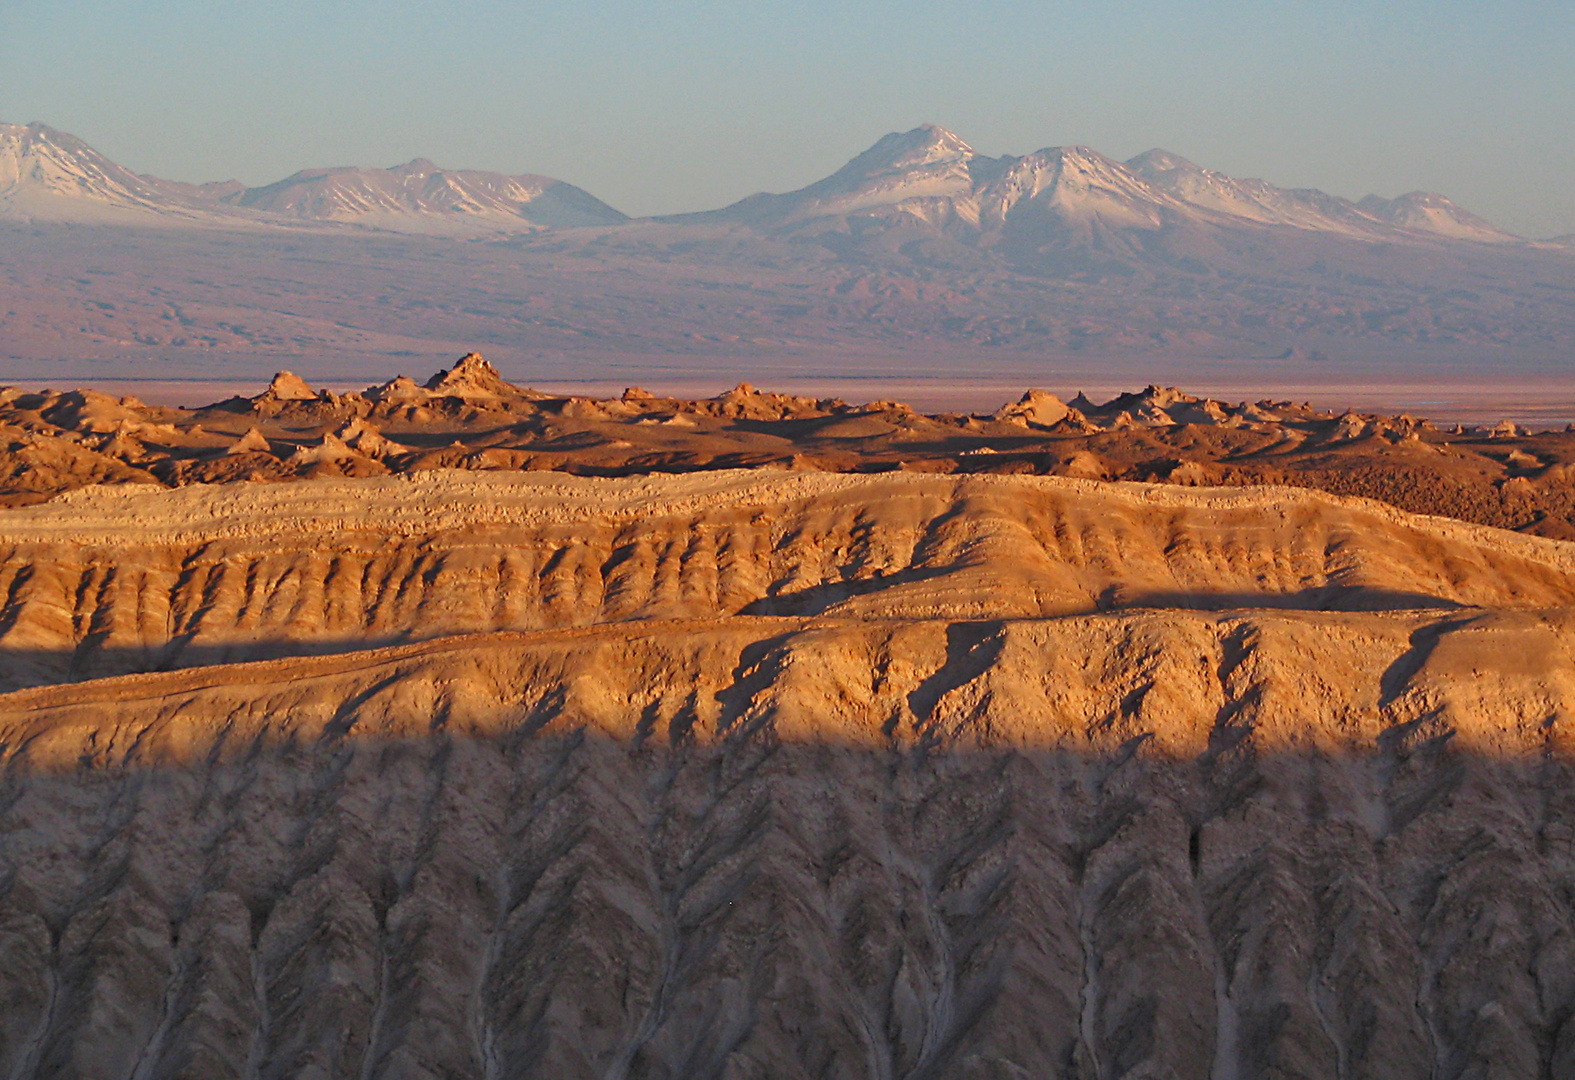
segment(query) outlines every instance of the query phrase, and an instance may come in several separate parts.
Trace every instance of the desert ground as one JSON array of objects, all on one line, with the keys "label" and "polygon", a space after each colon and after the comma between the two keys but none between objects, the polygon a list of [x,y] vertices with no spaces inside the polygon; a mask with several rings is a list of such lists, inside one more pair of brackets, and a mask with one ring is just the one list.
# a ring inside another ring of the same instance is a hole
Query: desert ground
[{"label": "desert ground", "polygon": [[562,396],[515,387],[471,354],[423,382],[400,377],[355,393],[322,390],[284,372],[261,394],[183,409],[86,391],[0,393],[0,1072],[9,1077],[1219,1077],[1514,1077],[1575,1075],[1575,434],[1316,408],[1285,399],[1227,403],[1155,386],[1100,402],[1030,391],[990,412],[925,414],[894,400],[857,404],[740,387],[714,398]]}]

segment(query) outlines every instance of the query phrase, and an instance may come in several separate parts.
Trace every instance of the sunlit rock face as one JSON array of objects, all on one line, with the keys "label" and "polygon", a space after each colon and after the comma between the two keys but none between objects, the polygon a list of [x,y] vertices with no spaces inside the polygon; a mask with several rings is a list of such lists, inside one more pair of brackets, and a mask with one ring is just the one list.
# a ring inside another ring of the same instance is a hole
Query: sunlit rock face
[{"label": "sunlit rock face", "polygon": [[7,603],[0,646],[12,688],[0,697],[0,1062],[5,1076],[1074,1077],[1561,1076],[1575,1068],[1575,785],[1569,717],[1575,714],[1574,558],[1566,544],[1293,489],[1204,490],[1027,476],[854,475],[761,470],[615,479],[464,472],[267,484],[97,487],[0,515]]}]

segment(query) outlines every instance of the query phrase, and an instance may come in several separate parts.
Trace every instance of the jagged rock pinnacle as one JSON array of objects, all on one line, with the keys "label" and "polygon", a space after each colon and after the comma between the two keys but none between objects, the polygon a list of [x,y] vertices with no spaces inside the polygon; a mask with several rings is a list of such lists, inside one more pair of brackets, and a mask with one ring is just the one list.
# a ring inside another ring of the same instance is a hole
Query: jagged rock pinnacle
[{"label": "jagged rock pinnacle", "polygon": [[287,370],[282,370],[276,374],[262,397],[280,401],[300,401],[315,400],[318,396],[316,391],[301,377]]},{"label": "jagged rock pinnacle", "polygon": [[435,373],[425,384],[425,389],[447,396],[460,397],[493,397],[516,396],[522,393],[520,389],[502,378],[493,366],[483,358],[481,354],[472,352],[464,355],[452,368]]}]

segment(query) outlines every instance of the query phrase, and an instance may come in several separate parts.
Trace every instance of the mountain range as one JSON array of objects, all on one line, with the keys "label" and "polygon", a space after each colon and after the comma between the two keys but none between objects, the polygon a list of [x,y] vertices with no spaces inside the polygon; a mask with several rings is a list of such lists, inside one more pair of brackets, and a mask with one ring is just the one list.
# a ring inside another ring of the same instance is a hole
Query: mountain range
[{"label": "mountain range", "polygon": [[793,192],[756,195],[708,212],[631,219],[580,188],[548,177],[444,169],[422,159],[392,168],[309,168],[270,185],[184,183],[133,173],[72,137],[36,124],[0,127],[0,366],[10,378],[95,380],[145,372],[164,378],[252,381],[287,366],[326,381],[363,379],[412,358],[484,349],[510,377],[540,383],[653,382],[689,393],[746,379],[836,396],[845,380],[921,380],[880,392],[946,404],[922,385],[952,392],[963,378],[1009,387],[1030,380],[1067,390],[1159,381],[1226,386],[1403,380],[1419,386],[1527,375],[1566,380],[1575,350],[1575,291],[1569,242],[1519,239],[1433,193],[1353,200],[1228,176],[1156,149],[1121,163],[1085,147],[1055,147],[1020,156],[982,156],[955,134],[931,125],[888,135],[829,176]]},{"label": "mountain range", "polygon": [[858,218],[894,225],[928,225],[956,233],[998,237],[1037,237],[1060,229],[1085,239],[1134,231],[1155,232],[1174,226],[1242,227],[1268,225],[1379,240],[1466,239],[1489,243],[1513,242],[1519,238],[1458,207],[1442,195],[1417,191],[1389,201],[1372,195],[1356,203],[1311,189],[1283,189],[1256,179],[1240,180],[1200,167],[1169,151],[1156,148],[1122,163],[1084,146],[1051,147],[1023,156],[984,157],[950,131],[926,124],[909,132],[889,134],[828,178],[786,195],[755,195],[714,214],[689,216],[776,227]]},{"label": "mountain range", "polygon": [[137,174],[115,163],[78,138],[37,123],[26,125],[0,125],[0,218],[92,224],[158,224],[193,227],[244,228],[349,224],[398,232],[466,235],[533,231],[551,227],[615,224],[626,217],[577,187],[548,177],[443,169],[423,158],[385,170],[348,167],[306,169],[266,186],[250,188],[237,181],[190,184]]},{"label": "mountain range", "polygon": [[[987,244],[1042,244],[1059,233],[1084,241],[1177,229],[1236,229],[1271,226],[1385,242],[1464,240],[1492,244],[1524,242],[1437,194],[1417,191],[1390,200],[1371,195],[1355,202],[1311,189],[1289,189],[1204,169],[1169,151],[1154,149],[1122,163],[1083,146],[1050,147],[1019,157],[981,155],[955,134],[932,124],[888,135],[825,179],[787,194],[758,194],[716,211],[661,217],[662,223],[739,224],[774,232],[846,227],[930,230]],[[548,228],[621,225],[630,218],[578,187],[550,177],[445,169],[424,158],[386,169],[347,167],[306,169],[260,188],[235,181],[193,185],[132,173],[73,136],[35,124],[0,126],[0,217],[41,221],[248,228],[354,225],[402,233],[470,235],[533,232]]]}]

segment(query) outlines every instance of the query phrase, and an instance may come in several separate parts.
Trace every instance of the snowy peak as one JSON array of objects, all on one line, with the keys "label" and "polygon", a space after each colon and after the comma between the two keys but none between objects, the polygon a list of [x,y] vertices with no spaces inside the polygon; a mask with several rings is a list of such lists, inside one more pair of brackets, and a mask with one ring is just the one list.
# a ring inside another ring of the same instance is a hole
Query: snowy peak
[{"label": "snowy peak", "polygon": [[908,132],[889,134],[830,176],[803,190],[823,198],[837,194],[880,195],[903,198],[965,189],[969,182],[968,162],[975,156],[972,148],[951,132],[933,125],[924,125]]},{"label": "snowy peak", "polygon": [[843,216],[883,217],[895,223],[922,221],[933,225],[991,232],[1006,227],[1009,219],[1030,215],[1059,217],[1083,230],[1093,221],[1113,227],[1157,228],[1183,204],[1139,178],[1120,163],[1084,146],[1051,147],[1022,157],[985,158],[948,130],[928,124],[907,132],[889,134],[827,178],[789,194],[752,197],[714,215],[762,224],[787,225]]},{"label": "snowy peak", "polygon": [[625,221],[625,216],[578,188],[548,177],[526,174],[512,176],[472,170],[445,170],[426,159],[419,159],[387,169],[336,168],[304,170],[271,185],[246,190],[230,197],[238,205],[298,219],[355,223],[401,232],[447,234],[530,232],[553,226],[604,225]]},{"label": "snowy peak", "polygon": [[981,222],[1005,223],[1010,215],[1020,215],[1031,210],[1056,217],[1065,223],[1084,228],[1094,222],[1107,227],[1152,229],[1161,227],[1181,205],[1141,179],[1119,163],[1085,146],[1050,147],[1015,160],[999,179],[980,191]]},{"label": "snowy peak", "polygon": [[153,222],[163,219],[191,221],[203,215],[200,200],[187,197],[176,185],[138,175],[108,159],[80,139],[38,123],[24,125],[0,124],[0,216],[41,221],[77,221],[107,223]]},{"label": "snowy peak", "polygon": [[1464,210],[1441,194],[1419,191],[1414,191],[1388,201],[1372,194],[1357,203],[1358,209],[1380,221],[1403,228],[1429,233],[1451,239],[1462,239],[1493,243],[1511,242],[1517,240],[1515,236]]},{"label": "snowy peak", "polygon": [[1203,173],[1202,169],[1187,159],[1162,148],[1154,148],[1128,160],[1125,165],[1136,174],[1147,179],[1157,179],[1170,174],[1193,175]]},{"label": "snowy peak", "polygon": [[1023,156],[985,157],[945,128],[927,125],[887,135],[827,178],[787,194],[755,196],[700,218],[738,221],[771,228],[834,227],[837,218],[879,219],[902,228],[920,224],[959,236],[1033,235],[1035,245],[1053,234],[1088,240],[1097,232],[1157,231],[1172,226],[1236,229],[1273,226],[1373,240],[1421,242],[1438,239],[1502,242],[1516,239],[1437,196],[1416,194],[1389,201],[1369,199],[1359,204],[1312,189],[1284,189],[1257,179],[1239,179],[1199,166],[1176,153],[1157,147],[1122,163],[1084,146],[1049,147]]},{"label": "snowy peak", "polygon": [[916,173],[954,174],[975,155],[974,150],[958,136],[943,128],[927,124],[903,133],[891,133],[883,137],[869,149],[857,156],[825,182],[841,178],[854,186],[888,176],[910,176]]},{"label": "snowy peak", "polygon": [[150,224],[252,228],[283,225],[354,224],[401,232],[452,235],[527,232],[558,226],[616,224],[626,217],[577,187],[549,177],[444,169],[424,158],[388,169],[363,169],[351,166],[305,169],[271,185],[253,189],[234,181],[198,185],[140,176],[110,160],[79,139],[37,123],[25,125],[0,124],[0,218],[97,224]]},{"label": "snowy peak", "polygon": [[1313,231],[1362,236],[1372,233],[1374,222],[1349,202],[1312,189],[1283,189],[1256,179],[1239,179],[1197,166],[1187,159],[1163,149],[1154,149],[1129,160],[1126,165],[1134,174],[1193,208],[1261,224],[1289,226]]},{"label": "snowy peak", "polygon": [[797,191],[782,195],[756,195],[708,216],[759,222],[795,222],[878,209],[907,209],[904,204],[933,200],[951,200],[968,197],[975,186],[969,164],[976,156],[972,148],[952,132],[928,123],[904,133],[890,133],[826,178]]},{"label": "snowy peak", "polygon": [[1387,226],[1444,238],[1499,243],[1519,239],[1459,207],[1440,194],[1417,191],[1389,200],[1370,195],[1356,203],[1313,189],[1284,189],[1256,179],[1240,180],[1195,165],[1183,157],[1156,148],[1127,161],[1127,166],[1137,175],[1194,206],[1266,224],[1288,225],[1309,230],[1364,236],[1385,235]]}]

